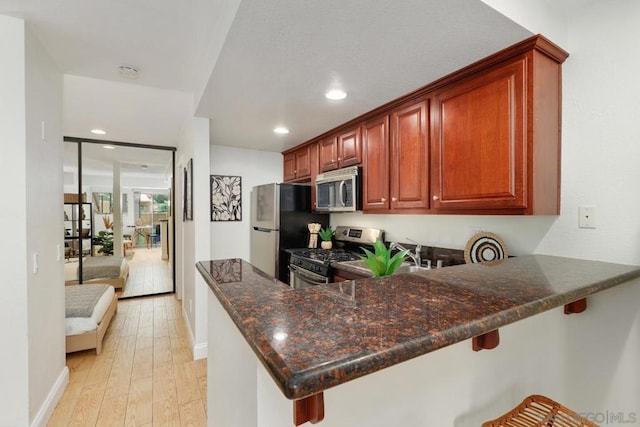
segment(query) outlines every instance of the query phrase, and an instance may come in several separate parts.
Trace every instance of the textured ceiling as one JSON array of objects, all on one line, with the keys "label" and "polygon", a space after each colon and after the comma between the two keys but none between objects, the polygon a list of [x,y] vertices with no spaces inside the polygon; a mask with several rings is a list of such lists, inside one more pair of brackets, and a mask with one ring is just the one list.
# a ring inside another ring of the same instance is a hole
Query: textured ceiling
[{"label": "textured ceiling", "polygon": [[[212,141],[216,144],[280,151],[302,142],[470,63],[527,37],[532,34],[478,0],[405,0],[401,2],[389,0],[372,2],[368,0],[280,1],[243,0],[240,6],[197,111],[198,115],[212,118]],[[332,86],[340,86],[348,92],[348,96],[342,103],[327,101],[322,94]],[[273,134],[272,129],[281,124],[290,128],[291,133],[283,137]]]},{"label": "textured ceiling", "polygon": [[[0,13],[23,18],[65,75],[64,131],[67,136],[97,138],[88,131],[99,126],[109,131],[104,139],[176,146],[184,121],[194,115],[212,118],[212,140],[215,144],[280,151],[319,134],[470,63],[529,36],[529,32],[479,0],[349,0],[193,0],[178,2],[171,0],[111,0],[103,2],[80,0],[0,0]],[[326,101],[322,94],[331,86],[342,86],[350,95],[340,103]],[[594,0],[539,1],[547,7],[560,3],[561,14]],[[116,71],[120,64],[132,64],[140,69],[138,80],[123,80]],[[292,132],[284,137],[273,134],[272,128],[281,124],[288,126]]]}]

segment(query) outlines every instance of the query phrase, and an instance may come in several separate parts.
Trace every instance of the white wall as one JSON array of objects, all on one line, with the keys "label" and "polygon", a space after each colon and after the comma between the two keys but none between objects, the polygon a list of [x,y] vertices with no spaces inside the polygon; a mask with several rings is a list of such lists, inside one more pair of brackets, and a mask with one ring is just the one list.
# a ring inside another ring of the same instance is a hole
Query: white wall
[{"label": "white wall", "polygon": [[[640,158],[640,132],[637,121],[640,110],[640,102],[637,95],[640,91],[636,72],[640,64],[640,58],[634,54],[640,34],[640,5],[634,0],[617,0],[609,2],[595,2],[567,22],[568,42],[566,48],[571,54],[563,68],[564,80],[562,191],[563,212],[537,249],[539,253],[563,255],[640,265],[640,203],[637,186],[640,181],[640,169],[638,165]],[[591,205],[596,207],[597,229],[577,229],[578,206]]]},{"label": "white wall", "polygon": [[[3,152],[0,165],[5,201],[0,218],[7,244],[2,249],[3,292],[9,297],[0,299],[0,325],[4,345],[0,355],[1,376],[0,391],[0,425],[44,425],[52,412],[68,380],[68,372],[65,365],[64,330],[64,278],[62,262],[59,255],[63,245],[62,218],[62,75],[35,37],[26,29],[22,20],[0,16],[1,54],[4,60],[0,78],[0,138],[3,142]],[[45,126],[45,139],[41,138],[43,121]]]},{"label": "white wall", "polygon": [[[39,254],[39,270],[37,274],[28,274],[27,286],[28,292],[29,384],[29,420],[46,421],[50,414],[41,413],[53,410],[58,400],[49,394],[61,392],[53,387],[68,375],[65,365],[64,275],[61,251],[63,244],[63,201],[61,196],[63,184],[62,171],[63,146],[62,141],[62,75],[55,63],[35,37],[27,30],[26,45],[27,59],[26,78],[26,131],[26,176],[27,256]],[[45,126],[45,139],[42,138],[42,122]],[[42,408],[43,404],[54,406]]]},{"label": "white wall", "polygon": [[275,182],[282,182],[282,155],[279,153],[242,149],[217,145],[212,145],[211,150],[211,175],[219,175],[242,176],[242,221],[224,222],[211,222],[211,253],[212,259],[234,258],[242,258],[248,261],[250,257],[250,204],[251,200],[250,193],[253,186]]},{"label": "white wall", "polygon": [[[183,300],[183,311],[188,323],[194,356],[197,359],[206,357],[207,339],[207,297],[208,287],[195,268],[196,262],[211,259],[209,238],[210,234],[210,225],[208,213],[209,195],[209,119],[195,118],[183,130],[178,154],[177,173],[181,176],[189,160],[193,158],[193,221],[181,222],[182,212],[182,203],[176,204],[176,214],[178,218],[176,229],[176,238],[179,254],[177,258],[177,280],[181,282],[178,290]],[[184,182],[180,178],[177,182],[176,200],[182,200]]]},{"label": "white wall", "polygon": [[27,342],[27,267],[26,214],[26,175],[25,166],[26,158],[25,141],[26,137],[25,96],[25,50],[24,21],[0,15],[0,55],[3,59],[3,65],[0,69],[0,141],[2,141],[2,154],[0,158],[0,178],[4,202],[0,211],[0,221],[3,231],[3,240],[12,244],[0,245],[0,269],[3,273],[3,292],[6,297],[0,298],[0,329],[3,343],[0,352],[0,425],[28,425],[29,386],[28,377],[29,360]]}]

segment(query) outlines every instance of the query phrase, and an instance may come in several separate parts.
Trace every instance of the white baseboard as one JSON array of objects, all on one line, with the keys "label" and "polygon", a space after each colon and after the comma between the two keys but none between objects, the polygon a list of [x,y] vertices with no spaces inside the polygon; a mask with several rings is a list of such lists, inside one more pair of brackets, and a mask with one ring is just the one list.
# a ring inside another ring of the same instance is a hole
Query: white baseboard
[{"label": "white baseboard", "polygon": [[68,369],[65,365],[64,368],[54,383],[46,398],[31,424],[31,427],[42,427],[46,426],[54,411],[57,404],[61,398],[69,382],[69,373]]},{"label": "white baseboard", "polygon": [[208,343],[200,343],[193,346],[193,354],[194,360],[204,359],[207,358],[208,354]]},{"label": "white baseboard", "polygon": [[200,359],[207,358],[208,352],[208,342],[196,343],[194,337],[188,317],[183,305],[182,315],[184,319],[188,334],[190,345],[191,346],[194,360],[198,360]]}]

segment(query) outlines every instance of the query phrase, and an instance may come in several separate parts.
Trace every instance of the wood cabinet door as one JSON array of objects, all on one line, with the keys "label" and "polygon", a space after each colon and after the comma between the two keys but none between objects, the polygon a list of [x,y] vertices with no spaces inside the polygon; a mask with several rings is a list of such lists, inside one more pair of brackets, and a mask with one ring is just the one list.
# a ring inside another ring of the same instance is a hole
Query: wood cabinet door
[{"label": "wood cabinet door", "polygon": [[283,181],[288,182],[296,179],[296,153],[295,152],[284,155],[283,160]]},{"label": "wood cabinet door", "polygon": [[440,91],[434,96],[433,174],[432,209],[484,209],[527,208],[526,187],[526,167],[527,161],[526,138],[526,59],[522,58],[476,77],[451,86]]},{"label": "wood cabinet door", "polygon": [[301,179],[311,177],[311,175],[310,147],[306,146],[296,151],[296,179]]},{"label": "wood cabinet door", "polygon": [[362,164],[362,152],[360,136],[360,127],[344,133],[338,136],[338,155],[339,167],[344,167]]},{"label": "wood cabinet door", "polygon": [[426,210],[429,206],[429,200],[428,133],[428,114],[427,101],[422,101],[402,106],[391,114],[390,174],[390,185],[391,209],[419,209]]},{"label": "wood cabinet door", "polygon": [[309,150],[310,165],[310,169],[311,177],[310,175],[311,193],[311,206],[313,211],[315,211],[317,206],[316,187],[316,177],[319,172],[319,144],[315,142],[310,145]]},{"label": "wood cabinet door", "polygon": [[324,172],[336,169],[339,167],[338,164],[339,162],[338,157],[338,144],[336,135],[328,138],[326,138],[320,141],[319,146],[319,157],[320,171]]},{"label": "wood cabinet door", "polygon": [[389,209],[389,125],[388,116],[386,115],[366,122],[363,127],[363,206],[363,211],[385,211]]}]

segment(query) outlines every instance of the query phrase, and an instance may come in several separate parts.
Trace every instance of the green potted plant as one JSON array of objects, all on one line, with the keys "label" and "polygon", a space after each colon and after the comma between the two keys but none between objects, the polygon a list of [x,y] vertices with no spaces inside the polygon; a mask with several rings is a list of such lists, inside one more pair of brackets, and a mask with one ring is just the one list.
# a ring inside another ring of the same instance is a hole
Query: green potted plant
[{"label": "green potted plant", "polygon": [[392,256],[395,246],[393,243],[387,248],[381,239],[377,239],[374,245],[374,253],[363,247],[366,256],[360,256],[367,266],[376,277],[385,276],[393,274],[397,268],[401,265],[409,251],[407,250],[398,251],[395,255]]},{"label": "green potted plant", "polygon": [[318,233],[318,234],[322,240],[321,244],[321,248],[324,249],[331,249],[332,247],[332,239],[334,235],[335,231],[330,228],[332,227],[325,227],[327,228],[320,229]]},{"label": "green potted plant", "polygon": [[113,255],[113,231],[99,231],[98,236],[94,238],[94,243],[102,246],[97,252],[107,255]]}]

